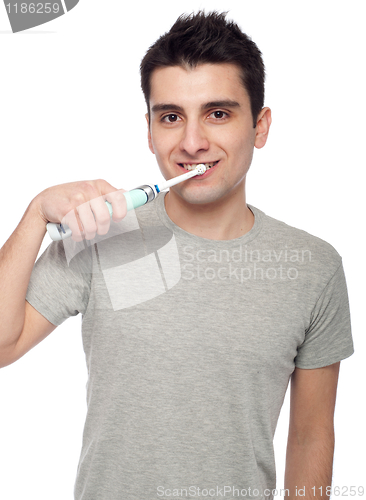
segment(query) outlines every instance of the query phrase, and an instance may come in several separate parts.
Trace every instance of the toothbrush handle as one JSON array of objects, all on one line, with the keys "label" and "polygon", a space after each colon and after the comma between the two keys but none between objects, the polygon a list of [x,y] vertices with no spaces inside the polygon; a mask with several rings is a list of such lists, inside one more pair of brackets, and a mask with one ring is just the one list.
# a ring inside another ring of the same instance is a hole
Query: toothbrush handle
[{"label": "toothbrush handle", "polygon": [[[127,205],[127,211],[137,208],[147,203],[148,199],[147,193],[142,189],[137,188],[133,190],[129,191],[123,193],[126,199]],[[72,233],[71,229],[67,226],[59,223],[53,223],[49,222],[46,227],[49,235],[53,241],[58,241],[63,240],[70,237]],[[109,211],[111,218],[113,213],[113,212],[111,203],[106,200],[106,204]]]}]

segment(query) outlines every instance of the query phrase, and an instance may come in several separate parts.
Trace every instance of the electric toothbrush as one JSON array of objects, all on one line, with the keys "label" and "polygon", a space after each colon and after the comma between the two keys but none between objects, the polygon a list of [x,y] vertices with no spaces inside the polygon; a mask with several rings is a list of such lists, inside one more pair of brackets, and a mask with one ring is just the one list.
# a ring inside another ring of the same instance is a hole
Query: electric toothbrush
[{"label": "electric toothbrush", "polygon": [[[158,193],[192,177],[199,175],[203,175],[207,169],[204,164],[199,164],[194,169],[160,184],[150,185],[143,185],[129,191],[123,193],[126,199],[127,205],[127,211],[137,208],[155,199]],[[53,223],[49,222],[46,227],[49,235],[53,241],[59,241],[70,237],[72,233],[71,229],[67,226],[60,223]],[[105,201],[111,217],[113,212],[111,203]]]}]

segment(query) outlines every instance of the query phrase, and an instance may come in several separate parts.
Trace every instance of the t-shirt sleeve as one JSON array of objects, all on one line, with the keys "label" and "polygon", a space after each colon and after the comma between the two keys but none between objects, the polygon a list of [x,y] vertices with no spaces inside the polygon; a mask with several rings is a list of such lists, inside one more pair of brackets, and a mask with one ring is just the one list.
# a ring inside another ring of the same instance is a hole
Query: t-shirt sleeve
[{"label": "t-shirt sleeve", "polygon": [[295,359],[295,366],[301,368],[310,369],[323,367],[335,363],[352,355],[354,351],[352,337],[349,304],[346,281],[343,268],[342,261],[334,274],[327,284],[316,302],[311,314],[310,324],[305,333],[305,337],[304,341],[298,348],[298,353]]},{"label": "t-shirt sleeve", "polygon": [[91,275],[76,267],[68,265],[65,255],[63,241],[51,243],[35,264],[32,273],[26,296],[26,300],[41,314],[54,325],[58,326],[65,321],[68,317],[77,315],[79,313],[85,314],[89,300]]}]

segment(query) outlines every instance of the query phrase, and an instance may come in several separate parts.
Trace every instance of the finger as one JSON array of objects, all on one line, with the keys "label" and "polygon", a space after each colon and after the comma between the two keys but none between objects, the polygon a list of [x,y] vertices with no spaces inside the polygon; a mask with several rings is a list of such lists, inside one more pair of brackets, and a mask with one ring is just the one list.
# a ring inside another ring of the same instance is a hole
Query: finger
[{"label": "finger", "polygon": [[110,225],[110,215],[103,196],[90,200],[90,204],[92,212],[93,212],[97,228],[97,235],[105,235],[109,231]]},{"label": "finger", "polygon": [[76,209],[73,209],[65,215],[61,222],[62,225],[66,225],[67,226],[71,229],[72,233],[72,239],[77,242],[81,242],[84,238],[84,234],[82,225],[77,213]]},{"label": "finger", "polygon": [[105,199],[112,204],[113,215],[112,217],[114,222],[119,222],[126,216],[127,212],[127,204],[126,199],[123,193],[127,191],[123,189],[118,190],[105,195]]},{"label": "finger", "polygon": [[78,216],[81,222],[85,239],[90,240],[94,238],[96,234],[97,230],[97,225],[91,208],[90,201],[84,203],[77,207]]}]

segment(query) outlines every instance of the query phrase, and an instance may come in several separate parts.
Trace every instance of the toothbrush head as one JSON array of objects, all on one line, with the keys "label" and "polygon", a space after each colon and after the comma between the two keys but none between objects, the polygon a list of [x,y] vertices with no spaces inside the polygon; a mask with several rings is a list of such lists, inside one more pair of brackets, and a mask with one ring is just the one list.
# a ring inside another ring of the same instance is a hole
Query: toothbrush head
[{"label": "toothbrush head", "polygon": [[205,165],[204,164],[200,164],[196,166],[195,170],[197,170],[199,175],[203,175],[206,171],[207,170]]}]

